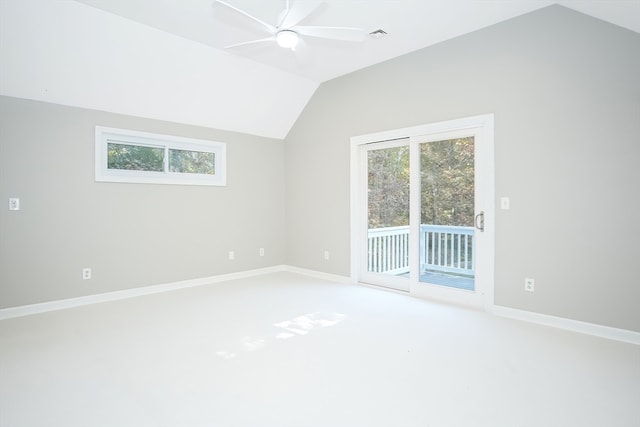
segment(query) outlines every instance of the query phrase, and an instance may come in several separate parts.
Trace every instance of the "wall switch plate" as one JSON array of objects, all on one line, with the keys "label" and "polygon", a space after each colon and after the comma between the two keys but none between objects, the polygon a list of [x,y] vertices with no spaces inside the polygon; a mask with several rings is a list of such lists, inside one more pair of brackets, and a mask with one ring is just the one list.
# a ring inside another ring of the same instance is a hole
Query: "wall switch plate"
[{"label": "wall switch plate", "polygon": [[524,287],[525,291],[532,292],[536,291],[535,290],[535,283],[533,278],[525,278],[525,285]]},{"label": "wall switch plate", "polygon": [[92,275],[91,268],[83,268],[82,271],[82,278],[83,280],[87,280],[91,279]]},{"label": "wall switch plate", "polygon": [[510,201],[509,197],[501,197],[500,202],[500,208],[503,210],[509,210],[510,208]]},{"label": "wall switch plate", "polygon": [[17,211],[20,210],[20,199],[18,198],[9,198],[9,210],[13,211]]},{"label": "wall switch plate", "polygon": [[259,255],[262,257],[266,256],[265,255],[265,250],[264,248],[260,248],[259,251]]},{"label": "wall switch plate", "polygon": [[324,260],[329,260],[329,251],[325,250],[324,253]]},{"label": "wall switch plate", "polygon": [[229,250],[228,255],[229,260],[233,260],[235,259],[235,255],[234,251],[230,251]]}]

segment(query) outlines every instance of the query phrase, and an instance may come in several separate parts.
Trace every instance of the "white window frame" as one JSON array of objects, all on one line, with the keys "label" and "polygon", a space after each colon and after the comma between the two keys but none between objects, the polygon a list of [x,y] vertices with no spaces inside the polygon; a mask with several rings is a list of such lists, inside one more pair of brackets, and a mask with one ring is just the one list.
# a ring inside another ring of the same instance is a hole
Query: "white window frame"
[{"label": "white window frame", "polygon": [[[192,185],[215,186],[226,186],[226,143],[174,136],[165,135],[100,126],[95,127],[95,181],[100,182]],[[165,150],[163,172],[112,169],[108,169],[108,146],[109,142],[141,146],[162,148]],[[168,165],[168,153],[170,149],[215,153],[215,174],[197,174],[191,173],[169,172]]]}]

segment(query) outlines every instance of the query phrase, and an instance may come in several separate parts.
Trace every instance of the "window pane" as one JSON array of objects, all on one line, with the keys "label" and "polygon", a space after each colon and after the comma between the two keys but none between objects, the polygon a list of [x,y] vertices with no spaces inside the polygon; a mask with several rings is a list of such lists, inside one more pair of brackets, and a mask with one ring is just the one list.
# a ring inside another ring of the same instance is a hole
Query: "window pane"
[{"label": "window pane", "polygon": [[114,143],[109,142],[108,145],[108,169],[147,171],[163,172],[164,152],[163,148]]},{"label": "window pane", "polygon": [[381,229],[387,227],[409,227],[409,190],[410,186],[409,177],[409,147],[404,145],[399,147],[370,150],[366,153],[368,157],[368,229]]},{"label": "window pane", "polygon": [[201,174],[215,175],[215,153],[185,150],[169,149],[169,171],[172,172],[184,173]]},{"label": "window pane", "polygon": [[421,186],[421,197],[422,201],[421,214],[421,224],[434,224],[446,226],[456,226],[473,227],[474,217],[474,137],[430,142],[420,144]]},{"label": "window pane", "polygon": [[374,148],[367,151],[368,193],[367,199],[368,219],[367,248],[367,272],[377,273],[400,277],[408,281],[410,270],[410,249],[409,245],[410,229],[409,224],[410,202],[410,172],[409,145],[404,145],[399,147],[387,148]]},{"label": "window pane", "polygon": [[475,290],[475,269],[474,265],[475,243],[474,216],[475,174],[474,137],[420,143],[420,196],[421,201],[420,250],[420,282],[473,291]]}]

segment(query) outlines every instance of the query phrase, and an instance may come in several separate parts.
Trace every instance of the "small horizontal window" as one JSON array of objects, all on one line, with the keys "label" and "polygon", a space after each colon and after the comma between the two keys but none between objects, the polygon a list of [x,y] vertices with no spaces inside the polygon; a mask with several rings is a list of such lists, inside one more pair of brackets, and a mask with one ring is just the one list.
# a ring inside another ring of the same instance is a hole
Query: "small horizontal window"
[{"label": "small horizontal window", "polygon": [[217,142],[163,135],[96,126],[95,181],[170,184],[203,185],[226,185],[226,144]]},{"label": "small horizontal window", "polygon": [[185,150],[169,149],[169,168],[170,172],[185,173],[193,173],[200,174],[215,175],[215,152],[208,152]]}]

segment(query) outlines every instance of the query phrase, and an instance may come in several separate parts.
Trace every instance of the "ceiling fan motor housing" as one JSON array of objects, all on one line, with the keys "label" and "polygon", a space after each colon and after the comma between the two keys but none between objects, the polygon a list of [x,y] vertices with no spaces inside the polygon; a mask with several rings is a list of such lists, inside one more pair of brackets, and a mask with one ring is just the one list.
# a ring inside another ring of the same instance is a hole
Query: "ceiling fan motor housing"
[{"label": "ceiling fan motor housing", "polygon": [[276,35],[276,40],[278,45],[283,48],[290,48],[292,49],[296,47],[299,41],[299,37],[298,33],[292,30],[279,30]]}]

